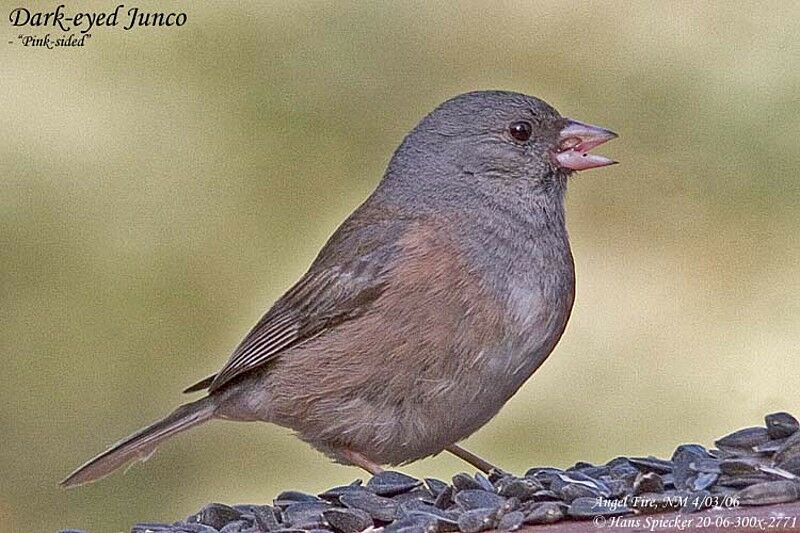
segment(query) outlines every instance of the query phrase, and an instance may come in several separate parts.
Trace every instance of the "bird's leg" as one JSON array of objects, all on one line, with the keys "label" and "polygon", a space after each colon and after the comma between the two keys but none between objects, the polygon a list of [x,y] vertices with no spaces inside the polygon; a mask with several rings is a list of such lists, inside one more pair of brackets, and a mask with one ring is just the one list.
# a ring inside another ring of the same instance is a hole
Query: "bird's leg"
[{"label": "bird's leg", "polygon": [[359,453],[348,449],[345,449],[340,452],[345,459],[354,465],[359,467],[373,475],[383,472],[384,470],[381,466],[371,461]]},{"label": "bird's leg", "polygon": [[454,444],[445,448],[449,452],[483,472],[489,474],[493,470],[500,472],[503,471],[487,461],[463,448]]}]

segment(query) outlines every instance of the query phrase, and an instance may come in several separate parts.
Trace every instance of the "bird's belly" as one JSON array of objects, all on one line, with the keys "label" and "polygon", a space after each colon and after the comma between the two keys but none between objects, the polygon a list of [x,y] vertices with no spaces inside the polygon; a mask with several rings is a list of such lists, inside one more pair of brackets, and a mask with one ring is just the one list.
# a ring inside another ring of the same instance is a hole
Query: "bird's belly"
[{"label": "bird's belly", "polygon": [[469,436],[489,421],[550,354],[562,332],[572,304],[569,291],[546,293],[534,287],[526,290],[516,286],[478,313],[460,306],[458,301],[431,303],[426,320],[415,322],[404,329],[398,326],[388,330],[376,320],[376,331],[369,335],[345,325],[330,336],[320,338],[279,360],[257,380],[266,389],[255,405],[237,402],[242,411],[232,418],[248,418],[273,422],[294,429],[300,437],[334,458],[341,458],[337,450],[346,449],[356,450],[378,464],[400,464],[437,453],[446,447]]}]

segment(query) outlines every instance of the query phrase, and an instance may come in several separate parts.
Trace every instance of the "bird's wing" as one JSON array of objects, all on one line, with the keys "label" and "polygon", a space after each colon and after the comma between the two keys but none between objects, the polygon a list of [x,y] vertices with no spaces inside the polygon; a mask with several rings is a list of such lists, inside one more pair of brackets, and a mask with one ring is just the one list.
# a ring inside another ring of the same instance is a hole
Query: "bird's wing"
[{"label": "bird's wing", "polygon": [[223,368],[216,375],[207,388],[212,392],[232,379],[272,360],[285,350],[317,336],[345,321],[350,320],[362,314],[382,292],[383,284],[380,280],[367,276],[360,276],[351,270],[334,268],[305,276],[271,308],[242,341]]},{"label": "bird's wing", "polygon": [[296,346],[364,313],[383,291],[386,285],[388,264],[393,252],[399,228],[395,223],[385,224],[375,223],[364,229],[363,220],[359,231],[353,231],[352,217],[336,233],[322,250],[307,274],[282,296],[252,329],[235,350],[223,368],[214,376],[209,377],[188,388],[185,392],[193,392],[207,387],[211,393],[234,378],[269,362],[291,347]]}]

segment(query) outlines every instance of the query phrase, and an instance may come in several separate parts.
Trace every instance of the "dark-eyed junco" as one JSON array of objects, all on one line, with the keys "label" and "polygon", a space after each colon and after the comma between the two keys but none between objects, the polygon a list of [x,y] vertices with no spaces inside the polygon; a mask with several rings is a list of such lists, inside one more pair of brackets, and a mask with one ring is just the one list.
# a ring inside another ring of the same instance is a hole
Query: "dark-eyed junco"
[{"label": "dark-eyed junco", "polygon": [[409,133],[395,153],[377,189],[334,233],[304,276],[275,303],[235,350],[225,366],[216,374],[189,388],[187,392],[207,389],[206,397],[181,406],[167,417],[126,438],[76,470],[61,483],[69,487],[99,479],[132,460],[149,456],[163,440],[215,418],[270,422],[293,429],[299,437],[338,462],[378,472],[382,465],[398,465],[448,450],[485,471],[493,465],[455,445],[488,422],[550,354],[565,328],[574,300],[574,267],[565,225],[564,200],[567,179],[571,172],[613,164],[608,158],[588,153],[592,148],[617,136],[608,130],[567,119],[540,99],[512,92],[486,91],[463,94],[441,104]]}]

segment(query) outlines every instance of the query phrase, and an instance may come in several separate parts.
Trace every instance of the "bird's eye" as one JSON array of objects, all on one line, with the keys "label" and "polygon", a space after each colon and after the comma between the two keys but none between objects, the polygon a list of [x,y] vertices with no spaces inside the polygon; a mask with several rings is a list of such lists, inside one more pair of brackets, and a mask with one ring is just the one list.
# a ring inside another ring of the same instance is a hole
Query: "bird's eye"
[{"label": "bird's eye", "polygon": [[522,142],[528,141],[532,134],[532,126],[530,122],[524,121],[513,122],[509,127],[509,134],[516,140]]}]

